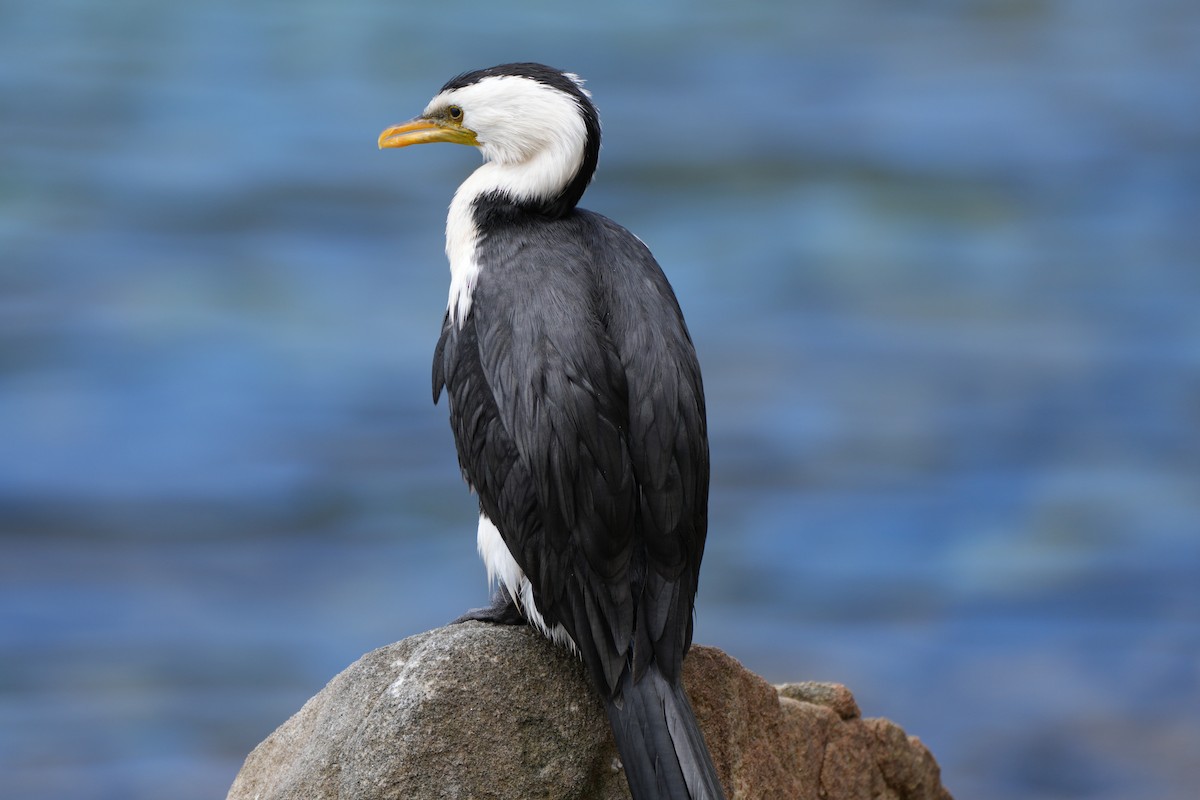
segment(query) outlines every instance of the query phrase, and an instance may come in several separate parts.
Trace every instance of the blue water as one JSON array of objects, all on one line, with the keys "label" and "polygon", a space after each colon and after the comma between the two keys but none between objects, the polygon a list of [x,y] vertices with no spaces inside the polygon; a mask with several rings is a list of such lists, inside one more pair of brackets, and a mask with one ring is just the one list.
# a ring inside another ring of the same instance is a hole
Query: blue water
[{"label": "blue water", "polygon": [[548,5],[271,2],[153,3],[0,3],[0,794],[7,798],[219,798],[249,749],[362,652],[443,623],[486,596],[474,548],[473,506],[458,475],[444,409],[430,405],[429,363],[448,284],[441,237],[445,204],[478,157],[461,147],[378,153],[377,132],[414,114],[453,73],[504,61],[539,59],[588,77],[606,124],[601,170],[584,203],[625,223],[650,244],[675,284],[706,370],[714,467],[709,541],[695,639],[722,647],[768,679],[844,681],[870,716],[889,716],[930,746],[959,798],[1190,798],[1200,789],[1200,254],[1200,5],[1182,2],[782,2]]}]

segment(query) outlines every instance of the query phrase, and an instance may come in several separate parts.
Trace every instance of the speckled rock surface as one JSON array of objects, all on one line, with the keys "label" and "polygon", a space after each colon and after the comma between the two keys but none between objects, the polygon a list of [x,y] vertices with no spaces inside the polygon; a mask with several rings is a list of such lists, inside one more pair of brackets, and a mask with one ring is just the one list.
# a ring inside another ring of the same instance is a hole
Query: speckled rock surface
[{"label": "speckled rock surface", "polygon": [[[589,690],[581,664],[525,628],[470,623],[433,630],[368,653],[336,677],[248,756],[228,795],[231,800],[386,800],[393,798],[629,798],[629,794],[602,707]],[[836,684],[796,683],[773,687],[718,650],[697,645],[685,661],[685,684],[729,798],[949,800],[933,757],[922,744],[885,719],[862,719],[850,691]]]}]

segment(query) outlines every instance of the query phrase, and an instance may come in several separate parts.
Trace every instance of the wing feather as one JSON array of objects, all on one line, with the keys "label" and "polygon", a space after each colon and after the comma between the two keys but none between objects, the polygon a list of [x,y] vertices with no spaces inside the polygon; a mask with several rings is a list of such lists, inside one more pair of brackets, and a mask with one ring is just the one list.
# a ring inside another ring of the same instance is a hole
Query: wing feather
[{"label": "wing feather", "polygon": [[635,676],[653,659],[668,678],[676,677],[691,637],[691,612],[706,528],[708,458],[702,389],[694,351],[670,287],[646,247],[624,229],[597,215],[581,211],[560,221],[539,220],[482,238],[478,250],[483,264],[468,315],[459,329],[447,318],[434,356],[434,397],[446,387],[462,472],[532,585],[535,601],[547,625],[561,624],[578,647],[597,684],[612,694],[632,657]]}]

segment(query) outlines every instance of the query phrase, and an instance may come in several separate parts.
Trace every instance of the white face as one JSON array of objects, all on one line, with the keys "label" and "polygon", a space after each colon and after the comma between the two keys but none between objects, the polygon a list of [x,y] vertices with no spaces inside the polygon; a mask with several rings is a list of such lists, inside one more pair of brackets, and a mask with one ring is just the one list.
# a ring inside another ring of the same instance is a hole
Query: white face
[{"label": "white face", "polygon": [[[461,125],[474,132],[485,160],[501,165],[514,166],[534,161],[553,162],[555,168],[571,176],[581,165],[588,134],[576,99],[537,81],[519,76],[492,76],[465,87],[440,93],[429,103],[424,112],[426,116],[443,115],[452,105],[462,109]],[[541,163],[541,169],[550,169],[551,163]]]}]

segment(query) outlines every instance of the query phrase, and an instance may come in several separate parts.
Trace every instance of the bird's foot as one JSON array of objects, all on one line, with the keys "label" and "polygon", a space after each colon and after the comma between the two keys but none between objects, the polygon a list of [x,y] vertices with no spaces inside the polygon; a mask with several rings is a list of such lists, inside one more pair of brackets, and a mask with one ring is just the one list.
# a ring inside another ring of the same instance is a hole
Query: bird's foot
[{"label": "bird's foot", "polygon": [[469,621],[478,621],[503,625],[518,625],[526,622],[518,607],[501,586],[492,595],[491,603],[487,606],[470,610],[454,620],[450,624],[457,624]]}]

